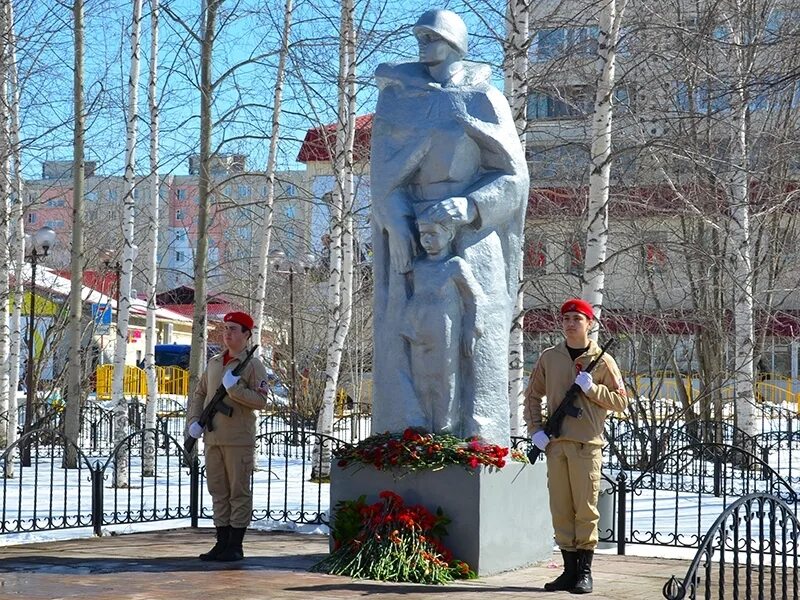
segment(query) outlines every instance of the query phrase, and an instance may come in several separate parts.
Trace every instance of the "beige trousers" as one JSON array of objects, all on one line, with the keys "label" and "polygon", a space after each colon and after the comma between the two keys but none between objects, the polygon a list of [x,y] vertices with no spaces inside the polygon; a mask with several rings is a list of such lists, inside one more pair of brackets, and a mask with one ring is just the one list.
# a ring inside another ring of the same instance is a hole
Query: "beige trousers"
[{"label": "beige trousers", "polygon": [[597,505],[602,463],[602,448],[599,446],[568,441],[552,441],[546,449],[550,506],[556,542],[560,549],[568,551],[583,550],[594,550],[597,544],[599,515]]},{"label": "beige trousers", "polygon": [[254,450],[252,446],[213,446],[205,446],[205,459],[207,487],[213,501],[213,519],[215,527],[230,526],[237,528],[246,528],[251,521],[253,504],[251,482],[254,459]]}]

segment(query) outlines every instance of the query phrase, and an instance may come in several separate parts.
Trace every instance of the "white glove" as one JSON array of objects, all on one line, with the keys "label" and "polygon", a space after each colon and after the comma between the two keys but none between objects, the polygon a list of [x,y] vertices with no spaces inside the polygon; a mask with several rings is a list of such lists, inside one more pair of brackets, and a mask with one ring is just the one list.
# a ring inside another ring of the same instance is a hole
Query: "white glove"
[{"label": "white glove", "polygon": [[593,385],[593,379],[591,374],[584,371],[580,371],[576,377],[575,382],[582,390],[584,393],[588,393],[592,389]]},{"label": "white glove", "polygon": [[188,431],[189,435],[193,438],[198,439],[202,436],[203,432],[203,428],[198,422],[194,422],[189,425]]},{"label": "white glove", "polygon": [[533,434],[532,439],[532,443],[543,452],[545,450],[550,441],[549,437],[542,429]]},{"label": "white glove", "polygon": [[226,390],[236,385],[241,376],[233,375],[232,370],[227,370],[223,377],[222,382]]}]

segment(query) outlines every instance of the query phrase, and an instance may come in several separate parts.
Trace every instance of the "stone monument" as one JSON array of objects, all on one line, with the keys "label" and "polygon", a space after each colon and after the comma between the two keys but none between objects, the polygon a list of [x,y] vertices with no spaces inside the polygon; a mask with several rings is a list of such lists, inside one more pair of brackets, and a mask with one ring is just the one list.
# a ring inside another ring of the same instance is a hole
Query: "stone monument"
[{"label": "stone monument", "polygon": [[527,165],[507,100],[491,83],[490,67],[465,61],[469,36],[463,20],[450,10],[428,10],[412,28],[419,44],[419,62],[380,65],[376,72],[379,94],[372,130],[371,173],[375,291],[374,306],[373,431],[401,431],[409,426],[466,437],[477,436],[498,445],[509,446],[508,359],[509,332],[517,295],[523,225],[529,185]]},{"label": "stone monument", "polygon": [[[419,44],[419,62],[379,65],[376,74],[380,92],[373,124],[371,161],[374,267],[373,432],[401,432],[408,426],[465,437],[477,436],[497,445],[509,446],[508,341],[520,270],[522,232],[529,182],[525,158],[506,99],[490,83],[490,67],[463,61],[469,40],[464,22],[454,13],[443,9],[424,12],[413,29]],[[410,503],[421,503],[434,512],[440,506],[451,519],[445,544],[480,575],[517,568],[552,556],[553,536],[547,498],[546,468],[542,462],[534,465],[511,461],[501,469],[484,467],[470,471],[459,465],[411,473],[397,479],[397,473],[368,466],[355,470],[334,464],[331,473],[331,505],[363,495],[373,503],[383,489],[393,490]]]}]

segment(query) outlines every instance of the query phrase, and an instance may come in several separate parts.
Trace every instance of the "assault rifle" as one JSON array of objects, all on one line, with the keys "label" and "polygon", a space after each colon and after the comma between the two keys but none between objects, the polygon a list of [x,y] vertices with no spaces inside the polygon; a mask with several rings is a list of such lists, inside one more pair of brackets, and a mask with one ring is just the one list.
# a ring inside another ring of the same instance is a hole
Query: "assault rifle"
[{"label": "assault rifle", "polygon": [[[578,384],[573,383],[566,393],[561,403],[551,416],[550,415],[543,429],[550,439],[560,437],[563,421],[568,416],[579,419],[582,418],[583,411],[580,407],[575,405],[575,401],[581,389]],[[616,339],[612,338],[601,348],[600,354],[583,370],[589,374],[599,362],[604,354],[616,343]],[[542,453],[543,451],[532,443],[527,455],[530,463],[534,464]]]},{"label": "assault rifle", "polygon": [[[228,393],[224,385],[220,384],[216,392],[210,402],[206,404],[198,422],[203,428],[209,431],[213,431],[213,418],[217,413],[221,413],[228,417],[231,417],[234,409],[223,401]],[[247,354],[243,360],[233,369],[232,373],[234,376],[239,375],[248,364],[258,347],[256,344]],[[190,436],[185,441],[184,448],[187,455],[192,453],[198,439]]]}]

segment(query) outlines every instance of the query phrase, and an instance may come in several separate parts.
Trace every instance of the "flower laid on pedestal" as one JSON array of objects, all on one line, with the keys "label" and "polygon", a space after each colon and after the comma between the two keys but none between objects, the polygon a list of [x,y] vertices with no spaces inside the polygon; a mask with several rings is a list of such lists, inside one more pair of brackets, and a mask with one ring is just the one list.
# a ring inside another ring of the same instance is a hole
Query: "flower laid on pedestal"
[{"label": "flower laid on pedestal", "polygon": [[334,550],[330,555],[312,567],[313,571],[346,576],[387,581],[432,584],[443,584],[458,578],[474,578],[475,574],[465,562],[453,559],[452,554],[442,543],[449,520],[440,509],[434,514],[421,505],[407,506],[400,496],[390,491],[381,491],[378,503],[367,505],[364,496],[337,504],[336,516],[330,531],[334,541]]},{"label": "flower laid on pedestal", "polygon": [[352,464],[371,465],[380,470],[394,470],[405,472],[440,469],[450,465],[462,465],[469,469],[476,469],[483,465],[503,468],[510,449],[475,439],[464,439],[445,433],[427,433],[409,428],[401,434],[387,432],[373,435],[355,445],[341,448],[333,453],[340,467],[345,468]]}]

